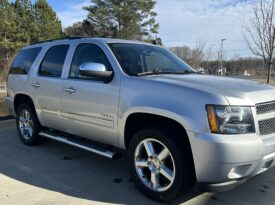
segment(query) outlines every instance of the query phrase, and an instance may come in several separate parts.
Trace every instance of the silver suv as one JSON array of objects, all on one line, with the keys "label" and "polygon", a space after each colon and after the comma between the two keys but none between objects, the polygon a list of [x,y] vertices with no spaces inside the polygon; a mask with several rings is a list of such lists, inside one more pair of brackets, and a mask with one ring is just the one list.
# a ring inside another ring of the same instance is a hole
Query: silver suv
[{"label": "silver suv", "polygon": [[121,150],[127,150],[130,171],[137,186],[142,192],[154,200],[163,201],[170,201],[188,190],[196,181],[201,189],[211,191],[228,190],[275,165],[275,88],[270,85],[252,81],[204,75],[198,73],[180,59],[165,49],[158,46],[135,41],[95,38],[68,38],[43,42],[23,48],[12,63],[8,80],[8,92],[6,100],[9,109],[16,117],[17,128],[21,141],[27,145],[34,145],[42,142],[47,138],[65,143],[114,159]]}]

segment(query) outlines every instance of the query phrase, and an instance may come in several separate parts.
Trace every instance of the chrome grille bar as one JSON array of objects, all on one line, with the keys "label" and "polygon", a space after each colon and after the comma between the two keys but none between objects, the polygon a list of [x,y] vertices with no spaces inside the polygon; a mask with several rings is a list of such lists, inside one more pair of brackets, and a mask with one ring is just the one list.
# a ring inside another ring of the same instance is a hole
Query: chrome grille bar
[{"label": "chrome grille bar", "polygon": [[275,118],[270,118],[272,119],[268,119],[259,121],[259,126],[260,134],[263,135],[267,135],[275,132]]},{"label": "chrome grille bar", "polygon": [[275,112],[275,101],[271,101],[273,102],[268,102],[264,103],[256,104],[256,110],[257,114],[263,114],[271,112]]}]

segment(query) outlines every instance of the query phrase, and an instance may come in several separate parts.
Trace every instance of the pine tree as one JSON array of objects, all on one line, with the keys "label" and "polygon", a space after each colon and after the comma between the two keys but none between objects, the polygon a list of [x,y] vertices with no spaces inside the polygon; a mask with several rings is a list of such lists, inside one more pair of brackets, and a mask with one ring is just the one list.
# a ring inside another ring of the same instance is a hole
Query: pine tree
[{"label": "pine tree", "polygon": [[[64,29],[64,32],[66,36],[78,36],[89,37],[91,33],[95,34],[95,31],[94,27],[86,20],[82,21],[84,22],[77,22],[73,24],[74,25],[68,27]],[[97,35],[93,35],[95,36]]]},{"label": "pine tree", "polygon": [[33,29],[33,33],[31,41],[34,42],[40,41],[42,40],[58,38],[62,37],[62,29],[61,22],[58,18],[56,14],[53,10],[51,6],[48,4],[46,0],[39,0],[35,3],[34,7],[35,17],[35,22],[36,24]]},{"label": "pine tree", "polygon": [[157,14],[153,11],[156,1],[154,0],[93,0],[91,6],[83,8],[89,12],[87,20],[92,27],[92,32],[93,31],[90,35],[94,36],[113,37],[128,39],[134,39],[145,40],[153,37],[151,36],[158,33],[159,25],[156,21],[155,18]]},{"label": "pine tree", "polygon": [[0,52],[2,60],[2,64],[3,70],[5,74],[8,72],[9,65],[14,54],[18,49],[24,46],[28,43],[28,41],[25,37],[25,34],[21,32],[17,24],[18,23],[18,19],[15,10],[14,12],[14,7],[7,1],[9,0],[1,0],[0,3]]},{"label": "pine tree", "polygon": [[89,11],[89,13],[86,21],[87,21],[92,29],[93,36],[99,36],[110,37],[114,36],[115,30],[115,26],[113,25],[114,19],[114,18],[113,14],[111,10],[112,8],[109,2],[110,1],[98,0],[93,0],[93,5],[89,7],[85,7],[84,9],[88,11]]},{"label": "pine tree", "polygon": [[32,30],[34,23],[34,19],[33,17],[34,15],[31,2],[30,0],[16,0],[14,4],[14,8],[16,15],[16,20],[17,28],[18,32],[17,33],[21,35],[21,41],[27,42],[25,43],[28,44],[29,44],[31,40],[31,33],[33,32]]}]

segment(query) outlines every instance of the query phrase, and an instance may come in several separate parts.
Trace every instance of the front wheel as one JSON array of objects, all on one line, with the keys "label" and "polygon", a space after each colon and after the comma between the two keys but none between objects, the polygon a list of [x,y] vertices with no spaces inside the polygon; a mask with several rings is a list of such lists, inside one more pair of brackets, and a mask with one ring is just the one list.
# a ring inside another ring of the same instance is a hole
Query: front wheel
[{"label": "front wheel", "polygon": [[160,128],[146,128],[148,129],[143,129],[136,133],[129,145],[128,153],[130,169],[133,179],[137,186],[142,192],[153,200],[165,202],[173,200],[183,192],[188,190],[194,184],[194,177],[193,164],[190,158],[189,147],[176,136],[167,130]]}]

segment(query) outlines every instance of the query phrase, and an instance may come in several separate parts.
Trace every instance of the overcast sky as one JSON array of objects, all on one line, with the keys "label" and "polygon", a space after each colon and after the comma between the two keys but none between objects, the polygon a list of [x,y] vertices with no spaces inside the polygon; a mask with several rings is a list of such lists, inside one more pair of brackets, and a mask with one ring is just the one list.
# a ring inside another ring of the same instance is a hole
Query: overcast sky
[{"label": "overcast sky", "polygon": [[[236,53],[240,56],[251,56],[251,54],[247,48],[242,33],[242,23],[249,15],[253,1],[254,0],[157,0],[156,8],[155,9],[158,14],[157,19],[160,25],[159,35],[162,39],[165,46],[174,46],[187,45],[191,47],[195,47],[198,41],[205,43],[206,47],[210,47],[214,50],[218,50],[220,46],[220,42],[223,38],[227,39],[224,43],[224,47],[227,58],[233,57]],[[62,22],[63,27],[66,27],[70,25],[74,22],[83,20],[87,14],[82,8],[82,7],[90,4],[91,0],[67,0],[63,1],[57,0],[47,0],[57,13]]]}]

